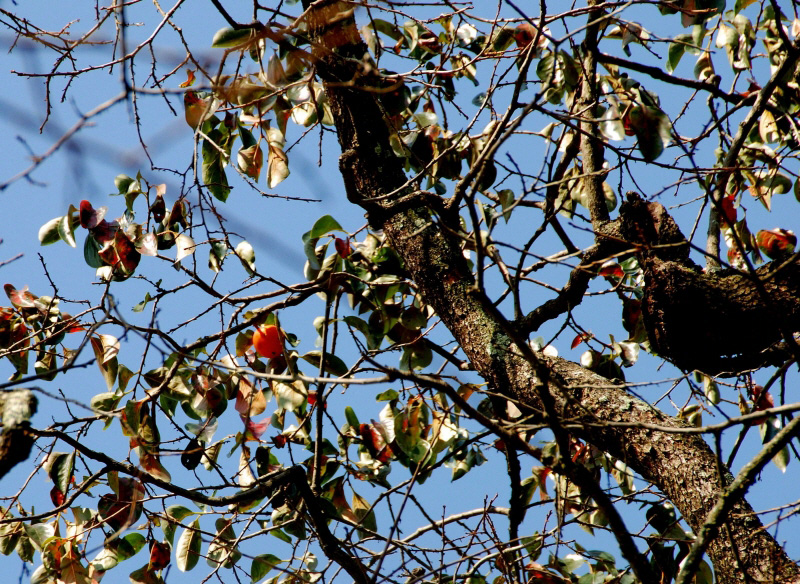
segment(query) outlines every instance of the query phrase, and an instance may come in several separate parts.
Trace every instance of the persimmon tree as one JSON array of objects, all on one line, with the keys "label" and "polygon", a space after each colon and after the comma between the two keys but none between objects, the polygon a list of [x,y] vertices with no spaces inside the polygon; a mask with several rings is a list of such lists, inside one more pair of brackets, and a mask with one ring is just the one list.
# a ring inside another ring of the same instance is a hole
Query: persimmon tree
[{"label": "persimmon tree", "polygon": [[[797,582],[800,571],[779,537],[796,503],[745,497],[762,472],[775,468],[775,492],[796,453],[797,403],[791,383],[800,353],[800,269],[789,218],[799,196],[800,22],[796,9],[774,0],[695,0],[481,5],[334,1],[191,5],[220,30],[200,46],[189,35],[180,0],[170,7],[119,3],[96,8],[95,18],[49,32],[18,6],[0,9],[0,19],[17,40],[55,55],[49,70],[14,72],[45,86],[44,126],[76,84],[99,73],[116,94],[97,101],[55,144],[0,187],[35,184],[47,165],[107,111],[125,107],[150,164],[134,176],[116,175],[113,198],[89,192],[44,225],[27,225],[43,246],[40,264],[49,288],[6,283],[0,353],[10,375],[2,395],[0,551],[31,567],[33,582],[93,582],[111,571],[143,584],[179,579],[177,572],[203,572],[205,580],[288,583],[326,581],[382,582]],[[283,280],[264,267],[270,254],[228,224],[227,210],[245,205],[249,215],[298,228],[293,244],[306,255],[303,281]],[[338,158],[339,177],[326,177],[357,212],[336,218],[291,184],[294,152]],[[156,104],[162,117],[185,117],[184,168],[166,167],[148,148],[146,104]],[[48,269],[50,254],[67,252],[74,279],[94,283],[78,301]],[[69,391],[77,384],[94,388],[88,396]]]}]

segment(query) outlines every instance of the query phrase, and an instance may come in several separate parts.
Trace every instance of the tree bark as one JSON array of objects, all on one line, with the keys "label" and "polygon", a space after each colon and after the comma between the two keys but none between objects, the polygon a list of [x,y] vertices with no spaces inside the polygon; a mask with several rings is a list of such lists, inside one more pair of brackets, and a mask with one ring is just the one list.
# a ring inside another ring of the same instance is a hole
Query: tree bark
[{"label": "tree bark", "polygon": [[[700,435],[679,433],[685,423],[666,415],[602,377],[564,359],[523,358],[524,350],[515,344],[508,326],[482,291],[476,289],[474,278],[463,256],[459,240],[451,234],[452,218],[433,205],[431,196],[413,190],[389,144],[390,129],[364,69],[368,50],[358,37],[350,5],[333,1],[315,3],[308,17],[319,76],[323,79],[334,117],[342,152],[340,166],[349,200],[365,208],[371,224],[382,227],[391,245],[402,258],[424,301],[431,306],[456,339],[478,373],[498,392],[523,403],[546,418],[546,411],[556,411],[558,418],[549,422],[568,427],[574,435],[624,461],[644,478],[651,481],[674,503],[693,530],[700,529],[719,492],[731,479],[729,473],[720,474],[720,463]],[[776,582],[795,581],[800,571],[763,527],[745,500],[740,500],[708,550],[719,582],[763,581]],[[652,424],[677,429],[673,433],[635,428],[636,424]],[[622,422],[635,426],[617,427],[612,422]]]}]

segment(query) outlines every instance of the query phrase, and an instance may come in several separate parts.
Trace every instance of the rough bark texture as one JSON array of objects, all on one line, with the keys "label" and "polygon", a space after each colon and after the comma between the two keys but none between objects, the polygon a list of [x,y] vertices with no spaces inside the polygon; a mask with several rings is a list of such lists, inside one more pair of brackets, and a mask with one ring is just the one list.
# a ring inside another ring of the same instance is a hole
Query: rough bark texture
[{"label": "rough bark texture", "polygon": [[[490,383],[493,389],[523,402],[533,410],[544,414],[544,396],[561,416],[557,423],[568,424],[575,435],[619,458],[662,490],[675,504],[693,530],[701,526],[721,487],[731,479],[727,473],[720,477],[718,461],[704,440],[696,435],[609,426],[607,421],[679,427],[683,424],[613,385],[606,379],[561,358],[530,362],[522,358],[489,300],[477,289],[458,242],[442,224],[447,218],[432,212],[429,199],[414,193],[388,143],[389,134],[380,105],[359,72],[367,48],[356,38],[354,21],[343,17],[349,5],[330,2],[316,5],[309,24],[313,39],[326,39],[324,45],[315,44],[319,73],[325,83],[343,152],[340,164],[349,199],[366,209],[371,223],[381,225],[393,247],[400,254],[423,299],[430,304],[466,353],[475,369]],[[796,580],[799,569],[765,530],[746,502],[741,500],[708,551],[719,582],[787,582]]]},{"label": "rough bark texture", "polygon": [[708,374],[732,373],[771,364],[776,352],[767,351],[775,344],[800,329],[800,264],[790,261],[781,266],[781,260],[761,266],[752,275],[731,269],[705,274],[688,259],[689,246],[679,229],[661,204],[646,203],[634,193],[628,193],[628,199],[621,209],[617,227],[621,237],[635,248],[645,275],[645,292],[642,304],[643,318],[653,350],[686,371],[701,370]]}]

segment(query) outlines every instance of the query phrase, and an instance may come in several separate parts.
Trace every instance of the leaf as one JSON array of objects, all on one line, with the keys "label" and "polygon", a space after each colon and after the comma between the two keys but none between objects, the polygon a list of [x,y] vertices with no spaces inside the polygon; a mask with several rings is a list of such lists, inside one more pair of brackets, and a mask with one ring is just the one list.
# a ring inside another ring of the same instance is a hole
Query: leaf
[{"label": "leaf", "polygon": [[185,528],[179,539],[175,548],[176,560],[176,564],[179,570],[183,572],[189,571],[195,567],[200,557],[202,539],[199,531],[200,527],[199,521],[197,518],[189,527]]},{"label": "leaf", "polygon": [[629,121],[638,141],[638,147],[643,157],[649,162],[653,161],[660,156],[671,137],[671,125],[668,117],[658,108],[646,105],[637,105],[629,113]]},{"label": "leaf", "polygon": [[263,164],[263,152],[258,144],[239,149],[237,156],[238,164],[239,168],[244,174],[257,181],[259,178]]},{"label": "leaf", "polygon": [[713,405],[719,404],[720,400],[720,394],[718,386],[715,380],[711,376],[703,375],[703,388],[704,394],[709,403]]},{"label": "leaf", "polygon": [[103,266],[103,260],[99,257],[99,252],[102,248],[102,246],[95,238],[92,234],[88,234],[84,243],[84,261],[91,267],[97,269]]},{"label": "leaf", "polygon": [[360,425],[358,418],[354,410],[348,405],[345,409],[345,417],[349,426],[354,429],[358,429]]},{"label": "leaf", "polygon": [[59,231],[59,225],[63,217],[57,217],[52,219],[40,227],[38,234],[38,238],[42,246],[50,245],[59,241],[61,238]]},{"label": "leaf", "polygon": [[759,133],[762,139],[766,143],[775,143],[779,142],[781,137],[776,120],[773,115],[769,110],[765,110],[761,115],[759,119]]},{"label": "leaf", "polygon": [[[331,375],[339,377],[346,375],[349,369],[345,363],[337,356],[326,352],[324,364],[324,370]],[[302,359],[319,369],[322,352],[318,350],[312,350],[301,356]]]},{"label": "leaf", "polygon": [[146,306],[152,299],[148,291],[143,300],[132,307],[132,312],[142,312]]},{"label": "leaf", "polygon": [[238,560],[242,555],[232,543],[237,539],[230,521],[220,517],[215,523],[217,529],[217,533],[209,546],[207,558],[207,563],[211,566],[215,568],[220,565],[226,568],[231,568]]},{"label": "leaf", "polygon": [[238,49],[243,50],[247,48],[258,38],[255,28],[238,28],[236,29],[225,27],[216,32],[212,40],[211,47],[215,48]]},{"label": "leaf", "polygon": [[238,389],[235,402],[235,408],[242,416],[249,417],[257,416],[263,413],[266,409],[267,401],[263,391],[257,390],[246,378],[241,378],[238,385]]},{"label": "leaf", "polygon": [[110,412],[116,407],[120,400],[121,396],[114,392],[103,392],[92,397],[90,401],[90,407],[93,409],[105,412]]},{"label": "leaf", "polygon": [[25,532],[37,551],[41,552],[46,541],[55,535],[55,530],[53,525],[46,523],[40,523],[31,525],[23,524]]},{"label": "leaf", "polygon": [[255,257],[255,253],[254,249],[250,243],[246,241],[242,241],[235,248],[234,252],[246,270],[249,276],[253,276],[256,272]]},{"label": "leaf", "polygon": [[271,554],[261,554],[253,558],[250,571],[251,577],[251,582],[255,583],[260,581],[279,564],[284,561]]},{"label": "leaf", "polygon": [[709,52],[704,52],[698,59],[695,65],[694,70],[695,77],[700,81],[707,81],[712,78],[715,74],[713,63]]},{"label": "leaf", "polygon": [[78,210],[72,205],[70,205],[67,215],[63,216],[58,223],[58,231],[60,239],[64,241],[69,245],[74,248],[76,247],[74,232],[75,227],[79,224],[79,217],[74,213]]},{"label": "leaf", "polygon": [[338,222],[330,215],[324,215],[315,222],[311,230],[304,235],[303,238],[316,239],[333,231],[344,231]]},{"label": "leaf", "polygon": [[[358,521],[363,527],[372,532],[376,532],[378,528],[375,514],[369,502],[354,491],[352,499],[352,510]],[[359,530],[359,536],[361,540],[372,535],[368,532],[369,531]]]},{"label": "leaf", "polygon": [[225,162],[220,151],[218,146],[205,139],[202,145],[202,175],[204,184],[214,197],[225,203],[231,190],[224,170]]},{"label": "leaf", "polygon": [[139,451],[139,462],[142,469],[152,476],[166,482],[171,482],[171,475],[166,469],[160,461],[160,456],[154,453],[146,452],[140,446]]},{"label": "leaf", "polygon": [[184,258],[194,253],[196,245],[193,239],[189,235],[181,234],[175,238],[176,250],[176,256],[175,263],[179,262]]},{"label": "leaf", "polygon": [[195,80],[195,70],[186,68],[187,80],[179,84],[179,88],[185,88],[190,87],[194,84]]},{"label": "leaf", "polygon": [[116,357],[119,350],[119,343],[117,339],[110,335],[97,335],[90,338],[90,342],[95,355],[98,366],[105,380],[109,390],[113,389],[117,377],[118,365]]},{"label": "leaf", "polygon": [[300,409],[306,403],[307,397],[307,390],[302,381],[297,380],[290,383],[275,381],[273,384],[273,392],[276,398],[278,407],[285,410],[294,412]]},{"label": "leaf", "polygon": [[679,62],[686,51],[687,43],[692,43],[692,37],[688,34],[681,34],[676,36],[669,46],[668,51],[668,57],[666,65],[666,69],[668,73],[672,74],[677,67]]},{"label": "leaf", "polygon": [[75,453],[74,451],[68,454],[60,454],[50,470],[50,477],[61,492],[66,494],[73,477],[74,469]]},{"label": "leaf", "polygon": [[289,176],[290,172],[288,165],[288,157],[281,147],[274,145],[271,142],[268,148],[268,166],[267,183],[269,188],[273,188],[283,181]]},{"label": "leaf", "polygon": [[208,265],[209,269],[217,273],[221,270],[223,262],[227,254],[227,247],[223,241],[213,240],[211,243],[211,248],[209,252],[209,256]]}]

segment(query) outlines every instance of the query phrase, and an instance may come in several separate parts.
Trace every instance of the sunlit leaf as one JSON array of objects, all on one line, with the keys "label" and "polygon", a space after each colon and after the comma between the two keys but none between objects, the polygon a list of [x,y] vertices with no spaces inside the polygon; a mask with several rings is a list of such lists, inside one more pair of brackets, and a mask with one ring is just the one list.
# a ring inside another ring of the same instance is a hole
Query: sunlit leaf
[{"label": "sunlit leaf", "polygon": [[196,519],[191,525],[185,528],[181,535],[175,548],[176,564],[180,571],[185,572],[190,570],[195,567],[200,557],[202,541],[202,537],[199,531],[200,527],[199,520]]},{"label": "sunlit leaf", "polygon": [[194,253],[196,247],[193,239],[187,235],[181,234],[176,237],[175,243],[176,245],[176,256],[175,263]]},{"label": "sunlit leaf", "polygon": [[221,29],[216,32],[212,40],[211,47],[214,48],[239,49],[244,50],[257,39],[257,34],[255,28],[239,28],[235,29],[226,27]]},{"label": "sunlit leaf", "polygon": [[[333,376],[340,377],[346,375],[349,369],[342,359],[332,354],[328,353],[325,355],[324,366],[324,371]],[[313,365],[318,369],[320,365],[321,357],[321,351],[312,350],[301,356],[302,359]]]},{"label": "sunlit leaf", "polygon": [[267,574],[283,561],[276,556],[271,554],[261,554],[253,558],[250,573],[252,583],[260,582]]},{"label": "sunlit leaf", "polygon": [[246,241],[242,241],[235,248],[234,252],[250,276],[254,276],[256,271],[255,258],[255,253],[254,249],[250,243]]}]

